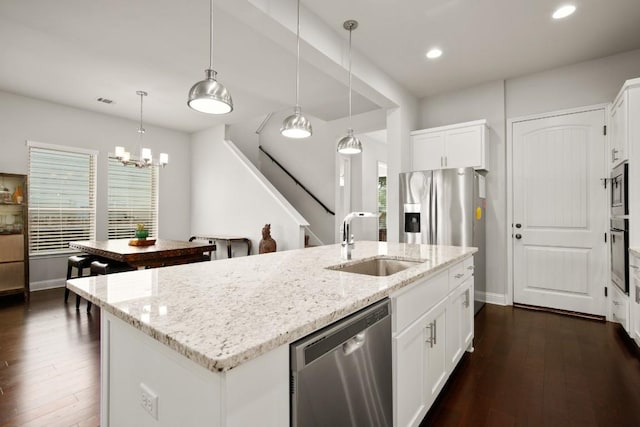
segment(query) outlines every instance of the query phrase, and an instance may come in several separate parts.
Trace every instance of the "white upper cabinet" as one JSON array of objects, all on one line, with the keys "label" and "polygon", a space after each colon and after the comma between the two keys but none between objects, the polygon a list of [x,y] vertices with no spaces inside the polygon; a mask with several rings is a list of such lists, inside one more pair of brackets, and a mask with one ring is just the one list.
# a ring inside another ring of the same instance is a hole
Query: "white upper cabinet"
[{"label": "white upper cabinet", "polygon": [[489,147],[488,128],[485,119],[476,121],[446,126],[415,131],[411,132],[412,150],[412,170],[425,170],[469,167],[473,167],[477,170],[489,170],[488,161],[488,151]]},{"label": "white upper cabinet", "polygon": [[624,161],[628,158],[627,126],[628,120],[628,93],[624,89],[615,100],[611,108],[610,123],[610,158],[609,158],[611,169]]}]

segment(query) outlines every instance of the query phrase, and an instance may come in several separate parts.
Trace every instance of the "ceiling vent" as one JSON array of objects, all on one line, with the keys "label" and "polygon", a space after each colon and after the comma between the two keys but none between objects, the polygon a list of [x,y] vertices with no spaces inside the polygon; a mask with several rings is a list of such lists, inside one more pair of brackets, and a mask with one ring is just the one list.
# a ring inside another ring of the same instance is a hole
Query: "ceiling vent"
[{"label": "ceiling vent", "polygon": [[107,104],[112,104],[114,102],[113,100],[101,97],[97,98],[97,101]]}]

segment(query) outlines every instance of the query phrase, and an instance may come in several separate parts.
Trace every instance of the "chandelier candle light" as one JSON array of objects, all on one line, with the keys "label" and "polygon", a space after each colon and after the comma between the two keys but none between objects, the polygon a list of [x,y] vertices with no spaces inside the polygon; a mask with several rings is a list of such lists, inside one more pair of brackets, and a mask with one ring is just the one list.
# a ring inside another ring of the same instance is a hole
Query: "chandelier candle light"
[{"label": "chandelier candle light", "polygon": [[297,5],[297,51],[296,74],[296,103],[293,114],[285,118],[282,124],[281,130],[281,134],[286,137],[299,139],[302,138],[306,138],[312,135],[312,127],[308,119],[302,114],[300,105],[299,104],[299,78],[300,56],[300,0],[298,0]]},{"label": "chandelier candle light", "polygon": [[132,165],[140,168],[154,166],[159,166],[164,167],[168,162],[168,153],[161,153],[157,165],[153,164],[151,148],[142,148],[143,136],[145,130],[143,127],[143,97],[148,95],[148,93],[144,91],[137,91],[136,94],[140,96],[140,124],[138,130],[140,137],[140,159],[136,161],[131,159],[130,153],[126,151],[124,147],[120,146],[115,146],[115,157],[126,166],[127,165]]},{"label": "chandelier candle light", "polygon": [[346,20],[343,25],[344,28],[349,31],[349,108],[349,129],[347,129],[347,135],[340,139],[337,146],[338,153],[350,155],[362,153],[362,145],[359,139],[354,136],[352,125],[352,69],[351,71],[352,63],[352,31],[358,27],[358,22],[354,20]]},{"label": "chandelier candle light", "polygon": [[217,73],[213,68],[213,19],[214,7],[213,0],[210,0],[210,40],[209,63],[209,68],[205,70],[206,79],[201,81],[193,85],[189,92],[188,102],[187,103],[189,107],[197,111],[210,114],[223,114],[230,113],[233,109],[233,103],[232,98],[226,87],[216,80]]}]

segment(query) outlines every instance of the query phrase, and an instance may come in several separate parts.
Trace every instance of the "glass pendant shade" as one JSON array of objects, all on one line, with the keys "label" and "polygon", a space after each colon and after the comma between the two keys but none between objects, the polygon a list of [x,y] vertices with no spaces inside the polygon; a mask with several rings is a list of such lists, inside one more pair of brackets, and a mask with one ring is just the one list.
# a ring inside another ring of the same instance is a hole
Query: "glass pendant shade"
[{"label": "glass pendant shade", "polygon": [[353,135],[353,129],[347,129],[347,135],[340,139],[338,143],[337,148],[338,153],[350,155],[354,154],[358,154],[362,152],[362,145],[359,139]]},{"label": "glass pendant shade", "polygon": [[230,94],[224,86],[216,80],[216,71],[212,69],[206,69],[206,79],[198,82],[192,86],[189,93],[188,106],[191,108],[204,113],[215,114],[225,114],[233,111],[233,102]]},{"label": "glass pendant shade", "polygon": [[280,131],[283,136],[297,139],[302,138],[306,138],[312,135],[312,127],[310,122],[301,112],[301,107],[296,106],[293,114],[285,118]]}]

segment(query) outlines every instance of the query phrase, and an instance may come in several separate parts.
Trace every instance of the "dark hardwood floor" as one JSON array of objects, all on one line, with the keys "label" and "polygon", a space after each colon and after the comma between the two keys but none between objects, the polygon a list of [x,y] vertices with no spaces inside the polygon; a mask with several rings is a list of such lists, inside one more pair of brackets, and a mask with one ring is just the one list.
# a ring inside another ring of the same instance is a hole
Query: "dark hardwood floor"
[{"label": "dark hardwood floor", "polygon": [[[476,318],[475,352],[464,358],[421,426],[640,426],[640,359],[615,325],[554,314],[488,305]],[[0,300],[0,426],[99,426],[99,311],[96,306],[88,316],[84,302],[77,313],[72,297],[67,305],[63,305],[63,289],[33,293],[30,303],[5,298]]]},{"label": "dark hardwood floor", "polygon": [[65,426],[99,426],[99,358],[100,310],[94,308],[91,314],[86,313],[86,302],[82,302],[80,311],[75,311],[75,297],[72,293],[66,306],[63,301],[63,289],[33,292],[30,302],[25,304],[22,300],[11,297],[0,299],[0,426]]},{"label": "dark hardwood floor", "polygon": [[619,325],[518,308],[487,305],[476,317],[475,327],[474,353],[466,356],[453,374],[443,392],[420,427],[436,426],[640,426],[640,359],[635,349],[620,332]]}]

